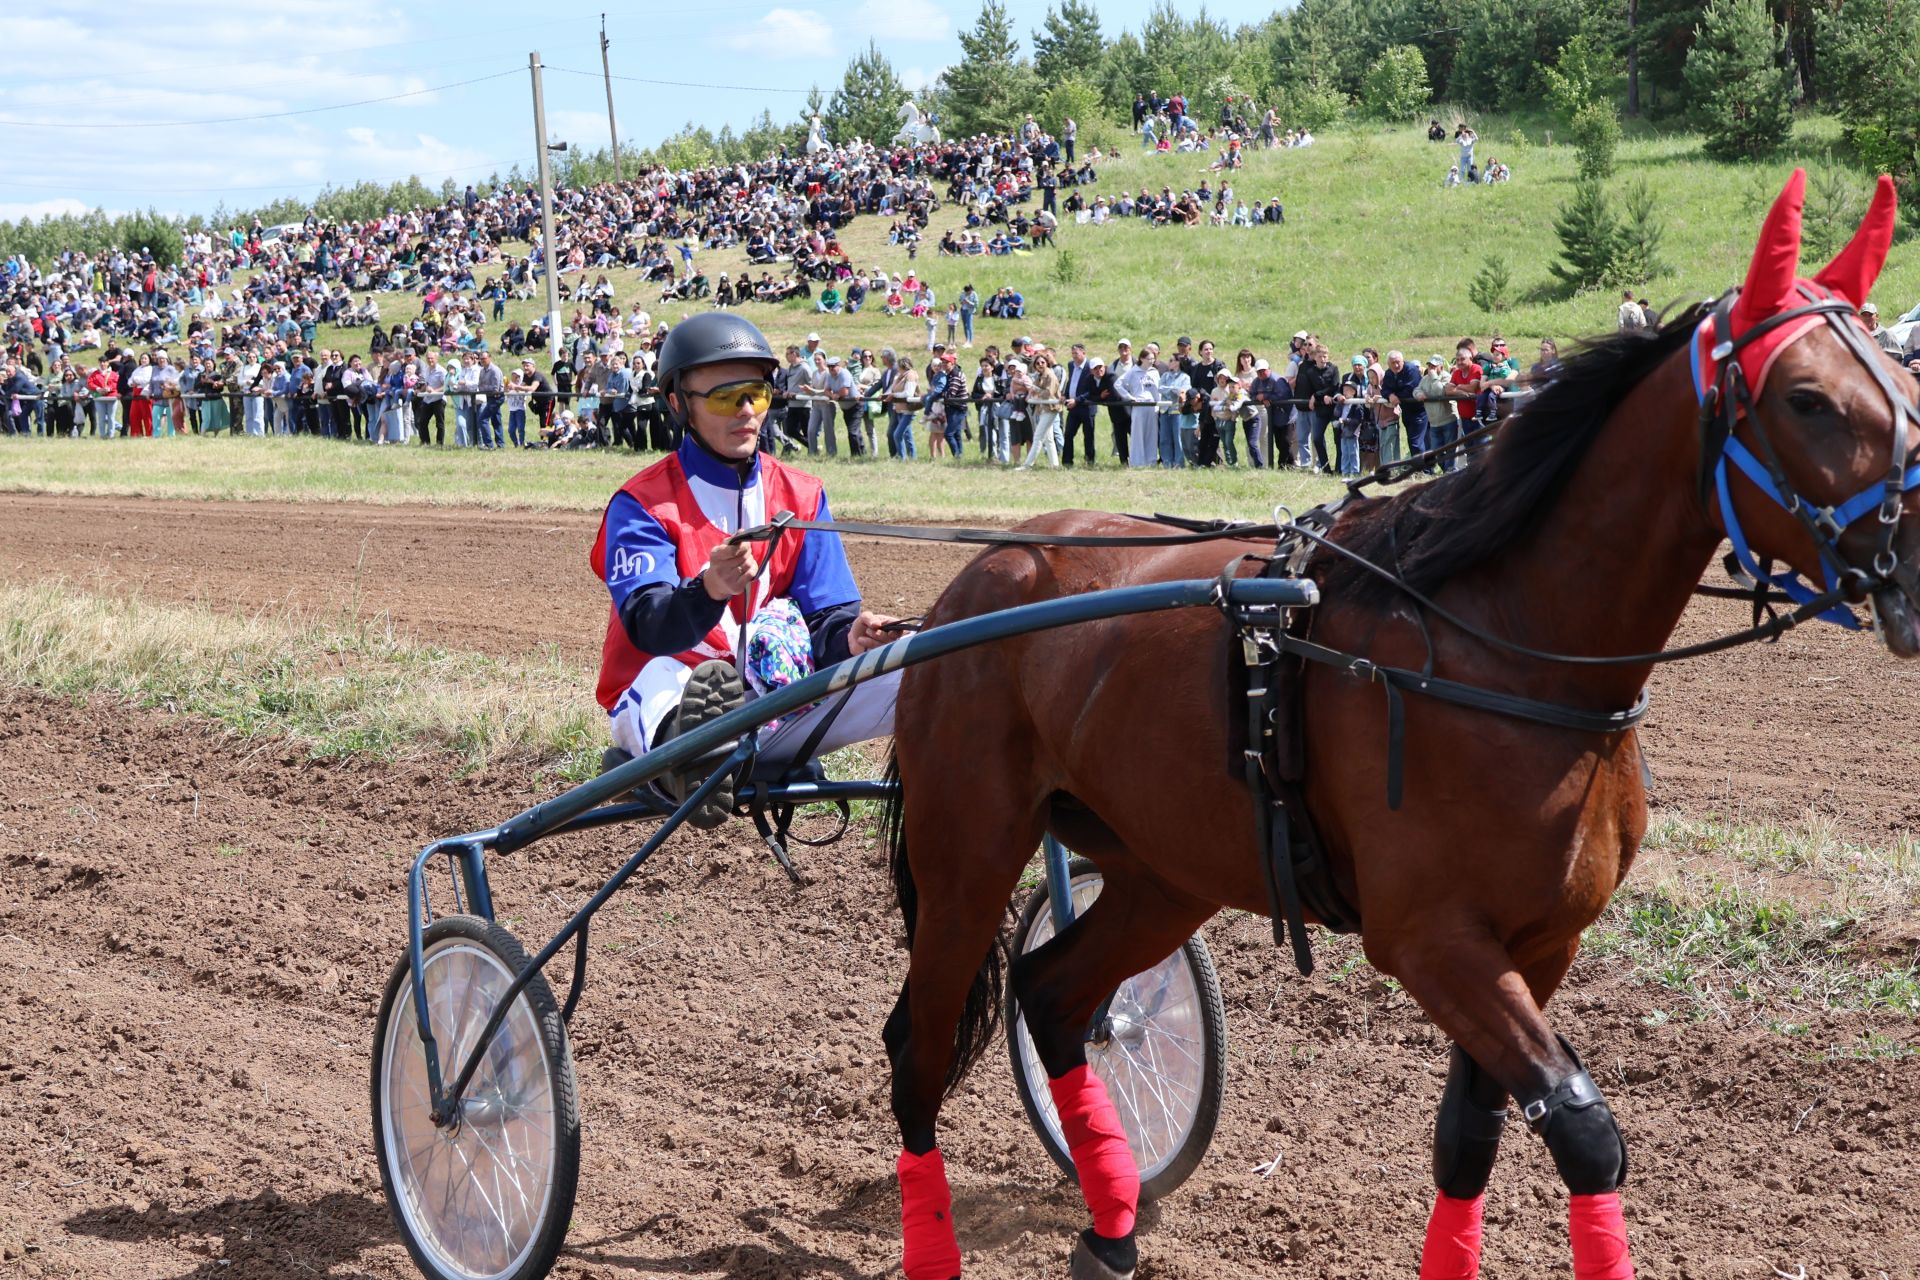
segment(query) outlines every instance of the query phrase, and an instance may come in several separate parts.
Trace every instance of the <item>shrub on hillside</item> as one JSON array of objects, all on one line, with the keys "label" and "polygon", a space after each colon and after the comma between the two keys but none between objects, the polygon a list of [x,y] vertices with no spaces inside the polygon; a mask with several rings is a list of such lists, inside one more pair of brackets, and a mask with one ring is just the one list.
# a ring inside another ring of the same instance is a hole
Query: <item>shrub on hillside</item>
[{"label": "shrub on hillside", "polygon": [[1469,300],[1483,311],[1491,314],[1505,310],[1510,303],[1512,282],[1510,272],[1504,256],[1497,254],[1487,260],[1469,284],[1468,291]]},{"label": "shrub on hillside", "polygon": [[1562,261],[1551,264],[1549,270],[1556,278],[1578,290],[1596,287],[1609,280],[1621,243],[1621,226],[1601,183],[1597,178],[1582,178],[1577,182],[1572,202],[1561,207],[1554,226],[1562,245]]},{"label": "shrub on hillside", "polygon": [[1410,45],[1396,45],[1385,50],[1372,64],[1363,83],[1362,105],[1367,115],[1376,120],[1394,123],[1403,123],[1425,109],[1430,99],[1425,60],[1419,49]]},{"label": "shrub on hillside", "polygon": [[1324,82],[1310,81],[1284,87],[1278,91],[1276,104],[1282,127],[1287,128],[1303,127],[1318,132],[1341,120],[1347,112],[1348,100],[1337,89]]},{"label": "shrub on hillside", "polygon": [[1625,194],[1625,216],[1619,224],[1614,258],[1607,272],[1607,283],[1619,285],[1642,285],[1667,269],[1660,252],[1665,232],[1664,225],[1658,215],[1653,191],[1645,178],[1641,176],[1628,187]]},{"label": "shrub on hillside", "polygon": [[1571,137],[1577,151],[1577,166],[1580,177],[1598,179],[1611,176],[1614,170],[1616,153],[1621,137],[1621,128],[1618,110],[1611,101],[1596,99],[1585,104],[1573,113]]},{"label": "shrub on hillside", "polygon": [[1695,43],[1685,63],[1685,76],[1699,127],[1706,135],[1706,153],[1721,158],[1763,157],[1777,151],[1791,136],[1795,73],[1786,53],[1784,32],[1774,21],[1766,0],[1710,0],[1695,34]]}]

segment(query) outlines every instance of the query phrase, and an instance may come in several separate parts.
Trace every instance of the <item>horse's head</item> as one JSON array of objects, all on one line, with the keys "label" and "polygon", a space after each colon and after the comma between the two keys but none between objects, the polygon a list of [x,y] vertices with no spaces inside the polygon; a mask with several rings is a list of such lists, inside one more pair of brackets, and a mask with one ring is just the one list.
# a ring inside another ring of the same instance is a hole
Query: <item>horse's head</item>
[{"label": "horse's head", "polygon": [[[1889,251],[1895,216],[1894,183],[1883,176],[1865,219],[1848,245],[1810,281],[1797,276],[1805,173],[1797,169],[1768,215],[1746,281],[1736,296],[1723,300],[1701,324],[1692,346],[1697,394],[1702,398],[1708,506],[1750,573],[1761,576],[1753,556],[1783,560],[1822,590],[1844,590],[1872,602],[1887,646],[1900,657],[1920,654],[1920,401],[1914,379],[1876,346],[1858,315]],[[1802,601],[1818,594],[1787,573],[1769,579]]]}]

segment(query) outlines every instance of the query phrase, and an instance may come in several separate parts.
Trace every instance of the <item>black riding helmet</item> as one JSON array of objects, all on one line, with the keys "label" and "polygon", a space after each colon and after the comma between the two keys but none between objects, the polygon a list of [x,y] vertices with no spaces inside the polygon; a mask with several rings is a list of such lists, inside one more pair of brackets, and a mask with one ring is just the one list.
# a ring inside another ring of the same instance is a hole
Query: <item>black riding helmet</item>
[{"label": "black riding helmet", "polygon": [[711,311],[690,317],[672,328],[657,355],[656,380],[663,394],[677,389],[679,376],[689,370],[700,366],[732,361],[749,361],[766,364],[769,375],[777,370],[780,364],[763,333],[749,320],[728,311]]}]

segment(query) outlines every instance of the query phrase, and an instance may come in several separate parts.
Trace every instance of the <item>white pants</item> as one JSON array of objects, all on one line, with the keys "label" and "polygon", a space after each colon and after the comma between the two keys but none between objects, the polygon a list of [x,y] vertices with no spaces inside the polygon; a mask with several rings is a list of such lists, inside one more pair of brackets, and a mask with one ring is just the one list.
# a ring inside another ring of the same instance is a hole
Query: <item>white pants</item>
[{"label": "white pants", "polygon": [[[813,750],[818,755],[892,733],[900,674],[898,670],[852,687],[851,693],[833,693],[815,707],[786,717],[771,735],[763,736],[759,756],[763,762],[774,765],[791,762],[814,731],[822,716],[833,714],[832,723]],[[613,744],[637,757],[647,752],[659,728],[675,709],[693,669],[673,657],[656,657],[645,665],[609,715]],[[756,696],[749,688],[749,701]]]},{"label": "white pants", "polygon": [[1061,414],[1054,410],[1037,410],[1033,416],[1033,437],[1031,445],[1021,465],[1024,468],[1031,468],[1044,450],[1051,466],[1056,467],[1060,465],[1061,442]]}]

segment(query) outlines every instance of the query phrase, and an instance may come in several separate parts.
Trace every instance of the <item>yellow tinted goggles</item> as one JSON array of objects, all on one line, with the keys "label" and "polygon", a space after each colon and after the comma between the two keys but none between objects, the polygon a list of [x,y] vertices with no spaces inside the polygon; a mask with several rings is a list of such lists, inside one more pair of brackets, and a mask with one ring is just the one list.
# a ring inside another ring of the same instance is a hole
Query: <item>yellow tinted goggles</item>
[{"label": "yellow tinted goggles", "polygon": [[714,412],[727,416],[737,415],[745,405],[754,415],[766,412],[773,404],[774,388],[767,380],[747,380],[721,384],[706,391],[684,390],[685,395],[705,399]]}]

